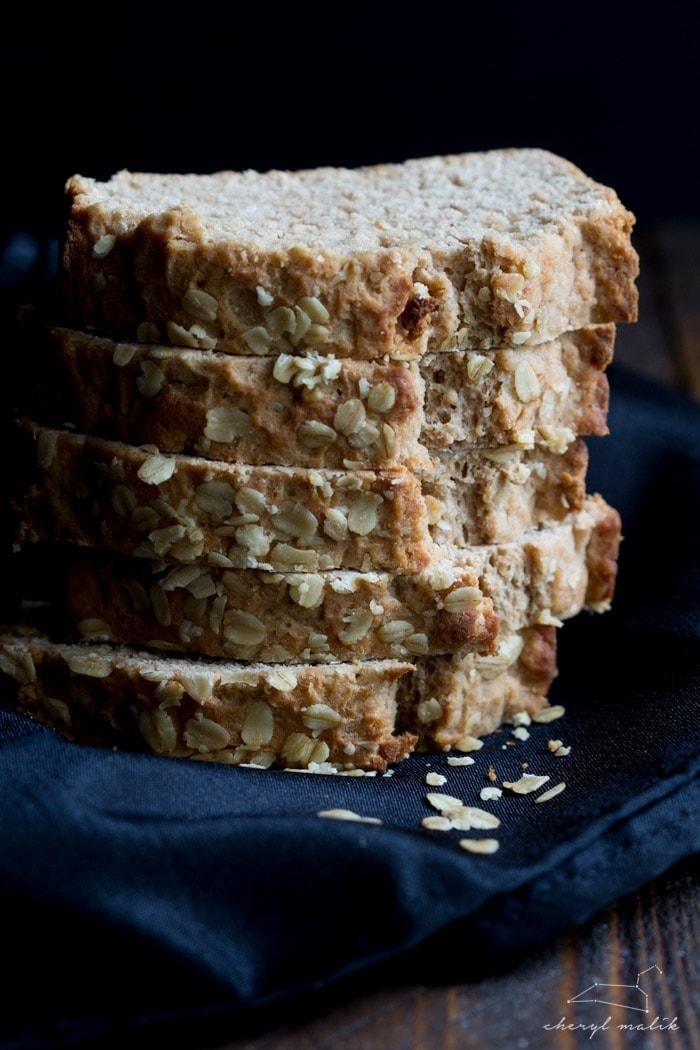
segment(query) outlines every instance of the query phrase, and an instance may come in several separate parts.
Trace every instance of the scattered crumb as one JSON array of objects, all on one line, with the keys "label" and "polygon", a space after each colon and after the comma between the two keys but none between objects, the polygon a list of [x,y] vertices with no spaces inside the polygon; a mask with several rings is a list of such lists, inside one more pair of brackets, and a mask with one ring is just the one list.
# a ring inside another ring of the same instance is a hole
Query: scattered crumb
[{"label": "scattered crumb", "polygon": [[495,782],[497,780],[497,776],[493,765],[489,765],[487,773],[487,777],[491,782]]},{"label": "scattered crumb", "polygon": [[524,774],[519,780],[514,782],[503,782],[503,786],[517,794],[527,794],[537,790],[545,784],[551,778],[547,775],[539,776],[532,774]]},{"label": "scattered crumb", "polygon": [[455,746],[455,750],[463,752],[467,752],[479,750],[483,747],[483,741],[477,738],[470,736],[465,736],[458,741]]},{"label": "scattered crumb", "polygon": [[526,726],[530,725],[532,720],[530,715],[525,710],[514,714],[511,719],[511,723],[516,726]]},{"label": "scattered crumb", "polygon": [[460,798],[443,793],[431,792],[426,795],[426,801],[441,813],[446,813],[461,808],[464,804]]},{"label": "scattered crumb", "polygon": [[425,817],[421,821],[421,826],[430,830],[444,831],[451,830],[453,825],[448,817],[438,815]]},{"label": "scattered crumb", "polygon": [[497,799],[502,796],[502,791],[499,787],[491,786],[489,787],[484,787],[480,792],[480,798],[485,801]]},{"label": "scattered crumb", "polygon": [[434,772],[429,772],[426,776],[425,780],[427,785],[434,786],[441,786],[445,784],[447,779],[444,775]]},{"label": "scattered crumb", "polygon": [[378,773],[374,770],[366,770],[355,768],[348,770],[339,770],[329,763],[310,763],[308,767],[303,768],[291,767],[284,767],[283,772],[346,776],[356,777],[363,776],[375,777]]},{"label": "scattered crumb", "polygon": [[466,851],[477,854],[491,854],[496,852],[499,848],[499,844],[498,840],[491,838],[483,839],[463,839],[459,840],[459,845]]},{"label": "scattered crumb", "polygon": [[338,808],[318,812],[316,816],[327,818],[360,822],[380,825],[384,822],[379,818],[363,816],[358,814],[351,810]]},{"label": "scattered crumb", "polygon": [[465,807],[466,812],[465,816],[469,823],[469,827],[477,829],[488,829],[500,826],[500,819],[494,814],[476,807]]},{"label": "scattered crumb", "polygon": [[522,725],[517,727],[512,731],[512,735],[519,740],[525,740],[529,739],[530,735],[529,731]]},{"label": "scattered crumb", "polygon": [[549,740],[547,745],[549,750],[557,757],[563,757],[571,753],[571,746],[565,746],[561,740]]},{"label": "scattered crumb", "polygon": [[547,707],[545,707],[533,713],[532,720],[538,723],[548,723],[562,717],[565,713],[565,708],[561,705],[554,705]]},{"label": "scattered crumb", "polygon": [[546,791],[535,799],[535,803],[545,802],[562,792],[565,788],[565,782],[561,782]]},{"label": "scattered crumb", "polygon": [[447,764],[451,766],[465,766],[474,764],[475,760],[469,756],[463,756],[459,757],[453,756],[447,757]]},{"label": "scattered crumb", "polygon": [[500,826],[500,819],[493,814],[477,807],[469,806],[453,796],[440,793],[429,793],[426,797],[427,801],[445,818],[449,821],[450,827],[462,830],[494,828]]},{"label": "scattered crumb", "polygon": [[528,762],[525,762],[521,763],[521,769],[525,770],[525,769],[529,768],[529,764]]}]

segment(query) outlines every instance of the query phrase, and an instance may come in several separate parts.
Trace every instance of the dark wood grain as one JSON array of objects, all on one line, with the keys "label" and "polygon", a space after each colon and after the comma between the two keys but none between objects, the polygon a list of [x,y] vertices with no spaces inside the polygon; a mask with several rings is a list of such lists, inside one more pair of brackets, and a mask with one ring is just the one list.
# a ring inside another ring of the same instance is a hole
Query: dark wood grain
[{"label": "dark wood grain", "polygon": [[[229,1041],[219,1050],[492,1050],[568,1050],[586,1046],[618,1050],[699,1050],[700,1041],[700,870],[696,858],[683,863],[542,950],[535,952],[510,971],[462,985],[385,989],[351,999],[305,1021],[279,1025],[247,1038]],[[639,323],[618,330],[616,359],[622,366],[669,387],[683,390],[700,401],[700,224],[684,225],[675,223],[637,231],[636,243],[641,259]],[[639,984],[648,996],[649,1014],[636,1014],[628,1008],[598,1002],[568,1002],[591,985],[634,985],[640,972],[647,970]],[[630,1024],[642,1025],[639,1031],[619,1027]]]}]

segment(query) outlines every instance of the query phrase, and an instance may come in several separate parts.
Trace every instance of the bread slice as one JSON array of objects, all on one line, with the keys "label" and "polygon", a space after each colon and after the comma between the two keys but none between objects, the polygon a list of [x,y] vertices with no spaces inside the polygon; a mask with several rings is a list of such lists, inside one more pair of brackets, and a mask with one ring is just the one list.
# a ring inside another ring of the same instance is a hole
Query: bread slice
[{"label": "bread slice", "polygon": [[407,574],[337,570],[315,573],[273,572],[255,569],[218,569],[202,563],[163,568],[162,563],[94,551],[91,556],[79,555],[69,559],[65,591],[65,628],[72,640],[82,637],[261,662],[325,662],[391,658],[469,650],[491,653],[496,645],[499,626],[491,598],[483,596],[473,567],[452,565]]},{"label": "bread slice", "polygon": [[72,645],[50,641],[46,636],[13,632],[0,635],[0,696],[4,704],[31,715],[61,731],[68,739],[88,745],[239,764],[251,763],[265,767],[278,763],[299,769],[330,761],[342,768],[384,771],[388,765],[405,757],[415,748],[416,736],[407,732],[396,733],[396,684],[401,676],[413,672],[410,662],[394,660],[287,667],[160,655],[126,647]]},{"label": "bread slice", "polygon": [[136,444],[153,444],[164,452],[183,452],[221,461],[337,469],[350,466],[373,469],[402,464],[412,469],[425,469],[435,451],[453,446],[476,447],[516,444],[552,449],[575,435],[606,435],[609,393],[606,369],[614,353],[615,325],[592,325],[540,345],[516,350],[463,351],[424,355],[419,362],[363,361],[318,356],[313,351],[277,357],[243,356],[134,343],[123,343],[61,327],[52,329],[41,360],[42,399],[37,409],[30,405],[29,414],[59,424],[71,423],[76,430]]},{"label": "bread slice", "polygon": [[14,504],[18,545],[50,538],[135,556],[185,563],[200,557],[229,568],[257,567],[275,570],[313,571],[340,568],[410,572],[424,568],[443,557],[443,545],[484,542],[517,537],[523,530],[562,519],[570,509],[582,506],[588,458],[583,438],[561,454],[506,446],[492,450],[456,450],[437,458],[425,475],[400,466],[384,470],[333,470],[225,463],[181,454],[162,454],[158,450],[43,426],[26,419],[17,424],[23,458]]},{"label": "bread slice", "polygon": [[161,174],[120,171],[104,182],[76,174],[65,183],[67,218],[61,262],[62,312],[68,326],[119,339],[166,343],[247,355],[314,351],[351,358],[414,357],[430,351],[540,344],[588,324],[636,321],[638,257],[630,241],[634,218],[612,189],[594,181],[569,161],[539,148],[512,148],[445,156],[435,156],[351,169],[324,167],[302,171],[227,171],[208,174]]},{"label": "bread slice", "polygon": [[22,448],[27,454],[27,469],[19,471],[25,487],[17,496],[18,543],[48,538],[179,563],[208,556],[225,567],[260,567],[300,571],[336,568],[377,568],[413,571],[430,565],[436,553],[429,529],[429,508],[416,475],[402,466],[383,471],[313,470],[304,468],[221,463],[197,457],[160,453],[154,446],[143,447],[41,426],[26,419],[17,423]]},{"label": "bread slice", "polygon": [[473,737],[487,734],[511,717],[535,712],[547,705],[546,693],[556,673],[554,628],[530,628],[511,640],[508,652],[476,664],[473,655],[449,658],[442,673],[439,658],[413,661],[390,660],[284,667],[184,656],[160,655],[130,647],[59,643],[40,633],[15,627],[0,633],[0,702],[56,728],[68,739],[81,744],[231,764],[331,771],[383,771],[415,750],[449,750],[473,747]]},{"label": "bread slice", "polygon": [[[407,658],[453,652],[495,653],[501,640],[531,625],[558,625],[585,609],[604,612],[614,597],[620,532],[620,516],[600,496],[588,496],[584,508],[558,525],[530,533],[516,541],[452,549],[443,562],[420,572],[404,574],[339,570],[315,573],[280,573],[254,569],[222,569],[199,562],[177,566],[94,551],[86,555],[67,548],[52,553],[54,582],[48,576],[36,579],[37,597],[47,599],[58,590],[68,641],[83,638],[246,660],[285,663]],[[59,557],[68,555],[66,571],[61,570]]]}]

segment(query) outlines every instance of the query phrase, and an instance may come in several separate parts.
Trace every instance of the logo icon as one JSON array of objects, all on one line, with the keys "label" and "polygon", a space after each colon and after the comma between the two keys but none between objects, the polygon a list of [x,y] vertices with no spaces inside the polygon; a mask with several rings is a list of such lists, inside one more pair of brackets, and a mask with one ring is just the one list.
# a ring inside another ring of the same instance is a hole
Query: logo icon
[{"label": "logo icon", "polygon": [[640,979],[652,970],[656,970],[660,976],[663,972],[655,963],[638,973],[635,984],[608,984],[596,982],[573,997],[567,1000],[568,1003],[599,1003],[628,1010],[649,1013],[649,995],[641,986]]}]

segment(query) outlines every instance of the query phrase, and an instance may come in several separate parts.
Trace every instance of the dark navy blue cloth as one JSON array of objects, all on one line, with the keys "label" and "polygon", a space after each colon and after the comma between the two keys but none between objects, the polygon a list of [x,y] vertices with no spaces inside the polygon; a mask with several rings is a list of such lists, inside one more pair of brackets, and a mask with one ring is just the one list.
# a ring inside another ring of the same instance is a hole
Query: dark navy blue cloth
[{"label": "dark navy blue cloth", "polygon": [[[20,1050],[60,1046],[151,1046],[161,1037],[171,1046],[200,1047],[240,1037],[280,1015],[316,1007],[351,988],[467,979],[543,944],[700,851],[700,405],[611,365],[610,437],[590,440],[589,491],[600,491],[622,514],[624,536],[614,608],[604,615],[581,614],[559,630],[559,672],[550,697],[567,708],[563,720],[530,727],[530,737],[513,745],[510,726],[488,738],[470,766],[452,767],[444,755],[412,756],[384,777],[348,777],[228,767],[101,750],[72,743],[20,716],[0,711],[0,886],[5,969],[0,1017],[0,1047]],[[466,853],[458,843],[465,833],[428,831],[420,821],[434,812],[425,799],[429,790],[444,791],[499,815],[498,852],[482,856]],[[523,764],[567,788],[546,804],[508,793],[489,803],[478,799],[491,764],[500,781],[519,779]],[[381,820],[381,824],[324,819],[318,812],[339,806]],[[572,748],[569,756],[555,757],[546,746],[553,736]],[[426,773],[443,773],[445,785],[428,788]]]}]

